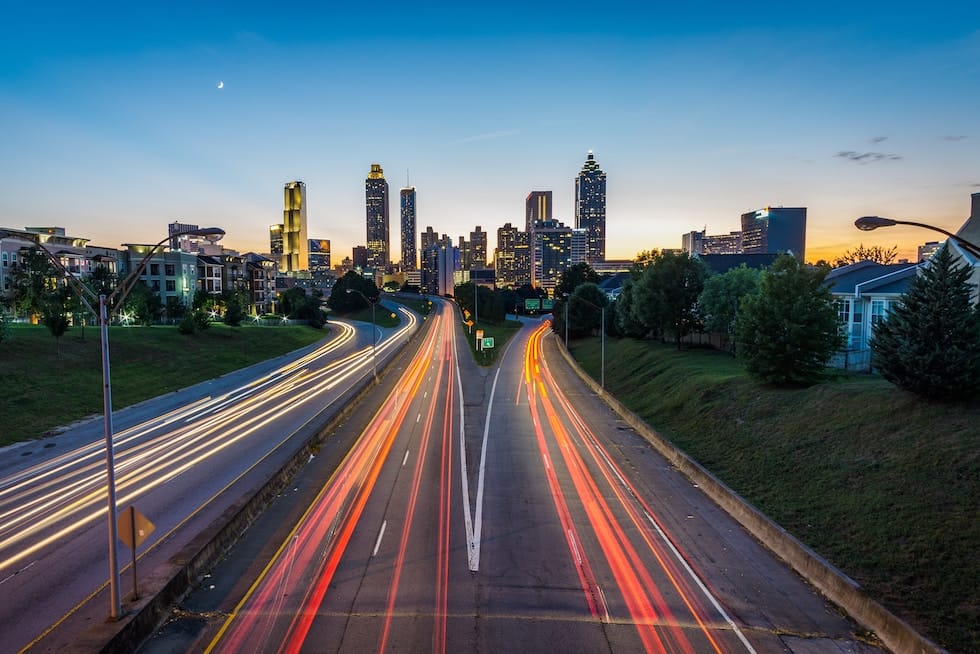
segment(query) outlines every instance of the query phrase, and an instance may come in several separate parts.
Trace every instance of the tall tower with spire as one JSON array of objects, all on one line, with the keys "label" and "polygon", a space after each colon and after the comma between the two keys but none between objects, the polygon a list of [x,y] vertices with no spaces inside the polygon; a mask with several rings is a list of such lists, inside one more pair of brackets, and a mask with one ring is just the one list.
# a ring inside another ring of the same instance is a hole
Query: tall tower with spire
[{"label": "tall tower with spire", "polygon": [[368,267],[378,269],[386,269],[390,262],[389,247],[389,202],[388,198],[389,188],[380,164],[371,164],[371,169],[366,179],[365,187],[366,193],[366,245],[368,253]]},{"label": "tall tower with spire", "polygon": [[592,263],[605,261],[606,251],[606,175],[600,168],[594,157],[593,152],[589,150],[584,164],[575,182],[575,228],[586,230],[586,261]]}]

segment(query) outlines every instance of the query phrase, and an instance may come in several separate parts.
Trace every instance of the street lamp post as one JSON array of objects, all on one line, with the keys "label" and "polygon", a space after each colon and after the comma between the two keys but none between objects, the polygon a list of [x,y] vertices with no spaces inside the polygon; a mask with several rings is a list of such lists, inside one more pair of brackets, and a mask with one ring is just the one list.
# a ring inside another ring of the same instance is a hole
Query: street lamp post
[{"label": "street lamp post", "polygon": [[[119,578],[117,550],[116,499],[110,366],[108,339],[108,327],[112,314],[120,307],[153,256],[160,247],[175,237],[188,235],[201,236],[214,236],[226,234],[221,228],[204,228],[183,231],[172,234],[151,247],[139,263],[108,297],[103,293],[96,296],[94,292],[79,281],[48,248],[35,238],[34,243],[46,256],[75,292],[88,311],[98,319],[100,328],[103,389],[105,454],[107,477],[108,548],[110,575],[109,583],[110,593],[110,620],[117,620],[121,613],[121,602],[118,584]],[[29,239],[31,235],[1,230],[0,237],[14,236]],[[92,300],[97,303],[98,311],[93,307]]]},{"label": "street lamp post", "polygon": [[919,227],[942,233],[956,242],[971,254],[976,257],[980,257],[980,246],[979,246],[944,229],[934,226],[917,222],[897,220],[879,216],[865,216],[855,220],[855,226],[862,231],[871,231],[880,227],[886,227],[896,225],[907,225]]},{"label": "street lamp post", "polygon": [[371,305],[372,313],[372,370],[375,383],[378,379],[376,364],[376,350],[377,336],[376,332],[377,328],[375,316],[375,311],[376,303],[371,301],[364,293],[356,289],[349,288],[345,290],[347,294],[354,292],[358,294],[362,297]]}]

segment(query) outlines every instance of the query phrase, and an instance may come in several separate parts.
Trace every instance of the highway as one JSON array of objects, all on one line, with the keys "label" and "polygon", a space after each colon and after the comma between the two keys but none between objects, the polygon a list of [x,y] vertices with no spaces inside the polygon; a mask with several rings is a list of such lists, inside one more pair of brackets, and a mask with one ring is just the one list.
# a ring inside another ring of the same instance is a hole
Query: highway
[{"label": "highway", "polygon": [[[170,558],[230,506],[269,478],[323,420],[323,416],[335,410],[356,384],[371,377],[373,326],[331,321],[332,336],[298,356],[280,358],[273,362],[115,413],[115,468],[118,510],[133,505],[153,522],[156,529],[138,549],[138,570],[145,574]],[[100,419],[47,441],[54,446],[43,448],[36,443],[6,449],[0,463],[0,627],[2,651],[58,651],[71,642],[88,621],[103,620],[109,615],[105,449]],[[399,306],[403,321],[398,329],[382,330],[375,354],[381,363],[418,327],[418,317]],[[133,587],[129,567],[131,551],[119,545],[123,612]]]},{"label": "highway", "polygon": [[[512,338],[495,369],[479,369],[465,349],[452,305],[440,302],[420,350],[380,403],[339,465],[325,473],[322,484],[307,478],[310,498],[295,500],[297,520],[250,535],[213,574],[225,584],[187,599],[184,610],[196,610],[199,628],[179,649],[214,652],[461,652],[880,652],[855,635],[853,626],[628,429],[548,349],[557,347],[546,323],[531,323]],[[171,634],[148,643],[145,652],[178,650]],[[288,501],[276,511],[290,516]]]}]

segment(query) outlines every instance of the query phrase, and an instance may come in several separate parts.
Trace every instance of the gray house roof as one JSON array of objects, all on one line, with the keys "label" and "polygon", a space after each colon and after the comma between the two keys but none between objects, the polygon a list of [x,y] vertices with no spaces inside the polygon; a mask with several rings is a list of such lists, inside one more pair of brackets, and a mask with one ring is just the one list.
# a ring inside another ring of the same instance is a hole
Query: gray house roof
[{"label": "gray house roof", "polygon": [[859,298],[862,294],[902,294],[907,288],[909,283],[917,273],[918,264],[881,264],[866,260],[832,270],[825,279],[832,293],[838,295],[852,295]]}]

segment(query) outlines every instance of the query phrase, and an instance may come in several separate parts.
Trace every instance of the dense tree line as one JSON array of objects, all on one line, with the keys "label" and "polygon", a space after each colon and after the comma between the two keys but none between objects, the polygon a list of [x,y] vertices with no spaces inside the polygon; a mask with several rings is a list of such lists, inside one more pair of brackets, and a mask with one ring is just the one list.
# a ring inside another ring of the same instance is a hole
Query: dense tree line
[{"label": "dense tree line", "polygon": [[[779,385],[810,384],[822,378],[829,360],[844,344],[834,299],[825,282],[830,265],[807,266],[789,254],[779,257],[768,269],[760,271],[741,266],[722,274],[709,274],[700,260],[686,254],[643,252],[636,259],[614,302],[595,284],[599,277],[585,264],[577,264],[564,273],[558,283],[552,328],[561,337],[578,338],[596,334],[602,328],[611,336],[671,341],[679,348],[690,333],[700,331],[720,334],[722,342],[743,360],[748,372],[761,381]],[[874,324],[871,342],[874,368],[895,385],[930,399],[976,398],[980,388],[980,306],[971,303],[970,269],[954,265],[948,249],[941,249],[883,321]],[[836,260],[837,266],[869,258],[884,264],[894,259],[893,249],[859,247]],[[607,323],[599,324],[604,307]]]},{"label": "dense tree line", "polygon": [[[556,303],[553,328],[556,333],[574,338],[596,333],[601,328],[613,336],[670,341],[680,350],[687,337],[695,332],[709,331],[723,334],[729,345],[745,360],[747,370],[762,381],[779,384],[809,383],[817,379],[840,343],[833,298],[823,283],[828,268],[805,267],[793,256],[780,256],[769,270],[761,272],[743,267],[712,276],[701,260],[686,253],[666,252],[658,253],[646,252],[637,257],[616,301],[605,311],[608,301],[605,293],[589,280],[589,270],[572,269],[561,279],[574,289]],[[602,314],[608,314],[605,325],[599,325]]]}]

